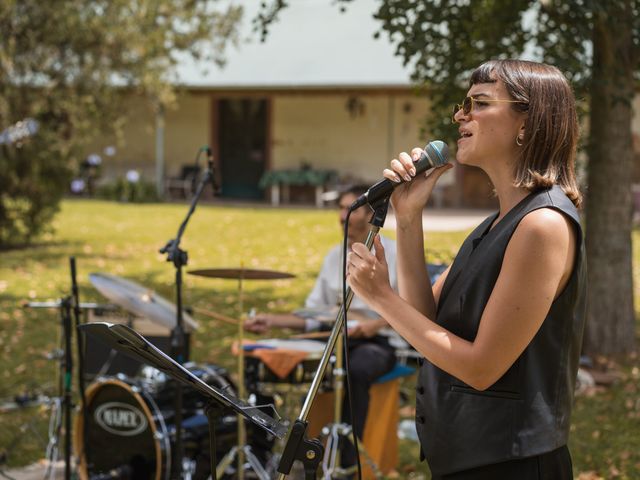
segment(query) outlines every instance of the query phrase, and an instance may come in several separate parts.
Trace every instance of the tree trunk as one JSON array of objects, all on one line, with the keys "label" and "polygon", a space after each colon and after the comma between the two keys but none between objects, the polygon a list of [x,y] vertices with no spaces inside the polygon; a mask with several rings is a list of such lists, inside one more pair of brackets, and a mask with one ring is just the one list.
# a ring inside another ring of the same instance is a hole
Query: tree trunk
[{"label": "tree trunk", "polygon": [[635,318],[633,305],[631,232],[632,228],[632,202],[631,189],[633,158],[631,127],[632,115],[631,103],[634,95],[633,71],[634,63],[630,6],[628,0],[611,2],[607,11],[594,12],[593,63],[593,82],[591,91],[589,156],[586,222],[586,236],[588,271],[588,307],[585,352],[592,356],[625,354],[635,349]]}]

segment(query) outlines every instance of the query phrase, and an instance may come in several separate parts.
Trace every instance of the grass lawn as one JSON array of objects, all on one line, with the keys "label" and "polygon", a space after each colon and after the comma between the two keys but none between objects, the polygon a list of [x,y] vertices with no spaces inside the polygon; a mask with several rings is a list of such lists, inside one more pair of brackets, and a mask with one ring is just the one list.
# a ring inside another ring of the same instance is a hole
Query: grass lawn
[{"label": "grass lawn", "polygon": [[[173,300],[174,269],[158,251],[175,233],[187,210],[187,205],[147,204],[139,205],[92,201],[64,201],[54,224],[55,232],[46,236],[39,245],[27,249],[2,252],[0,263],[0,403],[21,393],[41,393],[55,396],[57,385],[57,364],[44,356],[61,344],[58,311],[20,308],[24,300],[56,300],[70,292],[69,256],[76,256],[81,301],[107,302],[89,283],[88,273],[101,272],[124,277],[151,288],[164,297]],[[250,310],[287,312],[300,307],[312,285],[326,251],[341,238],[335,211],[303,209],[256,209],[200,205],[192,218],[183,238],[182,246],[189,254],[189,269],[235,267],[274,269],[296,274],[295,280],[244,281],[244,313]],[[637,391],[640,375],[637,361],[630,360],[621,366],[622,378],[612,388],[577,398],[573,424],[571,445],[576,476],[584,479],[611,478],[631,479],[640,478],[640,396]],[[44,406],[0,413],[0,452],[5,451],[10,466],[25,465],[43,457],[47,439],[47,411]],[[238,283],[232,280],[208,279],[184,275],[184,304],[238,318]],[[195,314],[201,326],[192,338],[192,360],[225,366],[234,372],[235,359],[229,350],[236,337],[236,327]],[[450,261],[467,232],[427,233],[426,242],[430,261]],[[399,471],[402,478],[414,478],[426,468],[417,464],[418,450],[414,442],[402,440]],[[636,299],[638,295],[640,256],[638,231],[634,235]]]}]

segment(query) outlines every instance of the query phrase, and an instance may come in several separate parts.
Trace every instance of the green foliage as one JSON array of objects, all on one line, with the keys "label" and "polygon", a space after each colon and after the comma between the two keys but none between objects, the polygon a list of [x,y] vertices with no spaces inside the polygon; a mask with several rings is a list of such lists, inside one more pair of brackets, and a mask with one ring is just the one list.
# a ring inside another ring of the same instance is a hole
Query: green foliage
[{"label": "green foliage", "polygon": [[[147,96],[156,106],[173,102],[174,68],[180,56],[188,55],[222,64],[225,43],[236,40],[236,27],[242,14],[242,7],[228,6],[217,10],[211,2],[195,2],[191,0],[65,0],[53,2],[34,0],[2,0],[0,7],[0,131],[27,117],[39,121],[40,131],[18,153],[16,144],[0,149],[0,161],[3,167],[0,206],[0,247],[27,240],[42,231],[68,184],[69,173],[80,161],[78,152],[98,134],[117,133],[126,109],[121,92],[125,88]],[[23,166],[19,158],[28,157],[28,167]]]},{"label": "green foliage", "polygon": [[155,184],[152,182],[142,179],[136,182],[131,182],[124,178],[120,178],[110,183],[102,185],[96,190],[96,196],[101,199],[135,203],[146,203],[159,201]]},{"label": "green foliage", "polygon": [[[436,138],[454,139],[456,129],[446,120],[453,104],[459,102],[467,88],[467,81],[472,70],[486,60],[498,58],[532,58],[545,61],[560,68],[574,85],[579,99],[588,95],[588,89],[592,76],[592,41],[595,18],[606,16],[612,8],[626,8],[625,25],[620,25],[622,31],[633,33],[635,49],[628,54],[637,58],[640,39],[640,2],[636,0],[619,0],[604,2],[593,0],[579,0],[571,3],[558,0],[498,0],[475,2],[460,0],[425,1],[415,0],[388,0],[383,3],[375,16],[382,21],[382,28],[397,45],[397,54],[402,57],[405,63],[413,66],[413,79],[423,87],[433,102],[433,111],[428,123]],[[636,68],[636,75],[640,73],[640,68]]]},{"label": "green foliage", "polygon": [[531,6],[534,0],[498,0],[479,2],[448,0],[426,2],[419,0],[390,0],[382,3],[375,17],[382,22],[382,28],[397,46],[396,52],[406,64],[413,66],[412,78],[418,85],[422,86],[433,103],[429,124],[430,130],[437,139],[452,140],[457,134],[457,127],[449,121],[452,106],[461,101],[467,89],[469,76],[472,70],[487,59],[517,57],[532,36],[522,28],[524,15]]},{"label": "green foliage", "polygon": [[45,231],[54,214],[58,211],[58,203],[66,186],[68,172],[65,161],[58,152],[46,152],[46,131],[43,135],[19,148],[0,147],[0,247],[8,245],[20,245],[28,242],[32,237]]}]

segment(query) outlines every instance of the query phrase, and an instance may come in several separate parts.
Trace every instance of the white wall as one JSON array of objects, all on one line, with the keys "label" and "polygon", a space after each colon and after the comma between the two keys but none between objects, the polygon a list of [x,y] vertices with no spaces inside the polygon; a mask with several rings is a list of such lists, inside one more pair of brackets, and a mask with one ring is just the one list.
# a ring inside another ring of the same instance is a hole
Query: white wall
[{"label": "white wall", "polygon": [[373,94],[356,96],[361,109],[353,117],[348,110],[347,103],[353,96],[345,94],[321,94],[310,95],[281,94],[273,98],[272,169],[299,168],[302,163],[306,163],[317,169],[336,169],[341,176],[350,176],[363,181],[370,181],[379,178],[382,170],[400,151],[424,145],[425,139],[420,139],[420,122],[428,110],[428,101],[406,94]]}]

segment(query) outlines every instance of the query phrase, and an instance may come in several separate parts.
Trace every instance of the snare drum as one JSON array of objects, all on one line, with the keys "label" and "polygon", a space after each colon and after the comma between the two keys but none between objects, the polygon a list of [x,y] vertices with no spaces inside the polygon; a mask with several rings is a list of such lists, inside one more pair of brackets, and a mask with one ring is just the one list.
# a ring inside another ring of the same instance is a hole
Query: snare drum
[{"label": "snare drum", "polygon": [[[244,346],[247,353],[245,357],[245,383],[249,392],[258,393],[269,396],[278,393],[306,393],[312,381],[318,367],[325,348],[325,343],[321,341],[293,339],[266,339]],[[324,391],[331,390],[333,375],[333,357],[328,365],[320,387]]]},{"label": "snare drum", "polygon": [[[86,422],[82,410],[78,414],[75,425],[74,450],[80,459],[79,476],[83,480],[102,475],[111,475],[115,478],[127,478],[145,480],[169,480],[171,472],[172,448],[175,437],[175,383],[160,372],[149,367],[143,370],[143,376],[135,379],[123,377],[100,379],[88,387],[86,393]],[[203,395],[192,389],[183,387],[183,437],[185,457],[193,461],[199,478],[206,478],[209,472],[208,422],[203,411],[207,400]],[[216,422],[216,455],[225,455],[237,441],[237,416],[230,411],[226,412]],[[185,366],[196,376],[208,384],[234,393],[235,389],[224,370],[217,366],[189,364]]]}]

